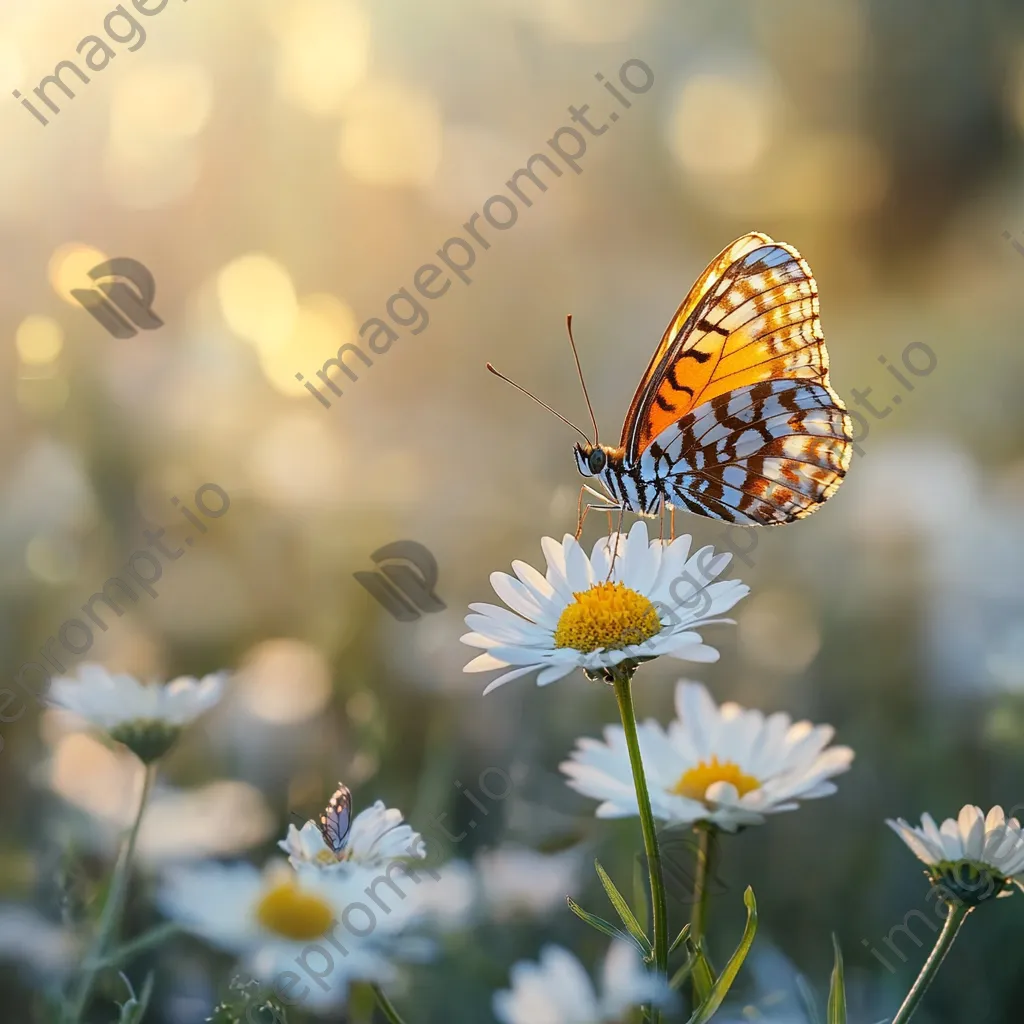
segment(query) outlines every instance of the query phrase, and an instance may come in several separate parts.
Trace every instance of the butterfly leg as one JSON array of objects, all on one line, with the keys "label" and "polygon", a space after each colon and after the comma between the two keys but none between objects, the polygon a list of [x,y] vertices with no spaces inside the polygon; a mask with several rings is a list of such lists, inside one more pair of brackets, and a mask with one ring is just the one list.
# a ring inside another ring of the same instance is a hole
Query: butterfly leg
[{"label": "butterfly leg", "polygon": [[605,582],[610,582],[618,552],[618,548],[621,537],[621,531],[624,512],[624,507],[620,506],[618,521],[615,533],[615,541],[609,571],[607,576]]},{"label": "butterfly leg", "polygon": [[609,511],[621,510],[621,506],[617,505],[601,504],[596,504],[588,503],[585,507],[582,504],[583,491],[587,489],[585,485],[581,490],[578,502],[578,520],[575,535],[576,541],[580,538],[587,513],[591,510]]},{"label": "butterfly leg", "polygon": [[664,541],[665,511],[665,498],[663,494],[661,497],[660,510],[660,525],[659,540]]},{"label": "butterfly leg", "polygon": [[675,505],[670,505],[670,539],[674,541],[675,539]]}]

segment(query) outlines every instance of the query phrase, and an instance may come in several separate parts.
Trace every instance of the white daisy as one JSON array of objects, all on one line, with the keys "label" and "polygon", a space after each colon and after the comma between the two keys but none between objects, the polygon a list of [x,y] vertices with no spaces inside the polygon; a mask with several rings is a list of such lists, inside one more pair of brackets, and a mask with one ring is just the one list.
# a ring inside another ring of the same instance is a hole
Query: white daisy
[{"label": "white daisy", "polygon": [[282,1001],[316,1010],[344,1004],[351,981],[395,982],[397,974],[394,958],[422,955],[423,945],[413,937],[399,934],[411,924],[414,917],[400,895],[402,877],[361,868],[346,872],[295,872],[280,862],[263,871],[243,862],[230,865],[210,863],[170,874],[157,899],[163,912],[188,932],[239,956],[248,973],[271,988]]},{"label": "white daisy", "polygon": [[[704,685],[682,681],[677,685],[675,699],[678,718],[665,730],[654,720],[639,725],[638,734],[654,816],[673,825],[708,822],[728,831],[763,822],[766,814],[796,809],[798,800],[824,797],[837,791],[830,778],[849,769],[854,752],[846,746],[827,747],[835,732],[831,726],[802,721],[794,724],[784,712],[766,716],[731,702],[716,706]],[[607,725],[604,742],[588,738],[579,739],[570,760],[560,765],[572,788],[601,802],[596,816],[611,819],[639,814],[623,728]]]},{"label": "white daisy", "polygon": [[185,726],[218,703],[222,696],[226,673],[209,674],[200,680],[190,677],[181,677],[163,685],[144,685],[128,674],[111,674],[100,665],[84,664],[79,667],[77,679],[66,677],[55,679],[47,696],[51,703],[70,712],[102,730],[113,739],[124,744],[146,763],[161,757],[172,746]]},{"label": "white daisy", "polygon": [[927,867],[932,881],[948,890],[945,895],[972,906],[994,895],[1010,896],[1012,884],[1024,889],[1024,832],[1016,818],[1006,819],[1002,807],[996,805],[985,816],[978,806],[964,805],[956,819],[946,819],[939,827],[928,812],[923,815],[921,828],[909,825],[903,818],[886,822]]},{"label": "white daisy", "polygon": [[510,971],[511,989],[494,993],[493,1012],[502,1024],[604,1024],[622,1020],[629,1009],[651,1001],[661,1004],[671,1001],[671,993],[665,979],[646,970],[635,947],[624,941],[616,941],[610,947],[603,966],[600,990],[596,989],[585,969],[572,953],[559,946],[549,945],[542,950],[539,964],[520,960]]},{"label": "white daisy", "polygon": [[342,850],[337,855],[326,843],[315,821],[308,821],[300,830],[290,823],[286,838],[277,845],[288,854],[290,862],[295,869],[312,868],[322,870],[344,870],[349,867],[382,865],[395,860],[423,859],[427,856],[423,838],[407,824],[403,824],[403,816],[400,810],[388,807],[378,799],[372,806],[362,811],[353,819],[350,832]]},{"label": "white daisy", "polygon": [[80,962],[82,954],[81,944],[76,936],[65,928],[51,922],[29,906],[13,904],[0,904],[0,962],[15,961],[23,964],[44,976],[64,975]]},{"label": "white daisy", "polygon": [[[716,554],[709,545],[690,555],[691,538],[685,535],[671,542],[648,539],[646,523],[640,521],[626,534],[614,534],[598,541],[589,557],[573,537],[566,534],[561,544],[547,536],[541,542],[547,565],[546,575],[522,561],[512,562],[515,577],[499,572],[491,573],[491,586],[508,607],[475,602],[465,621],[472,631],[461,638],[463,643],[486,650],[464,667],[468,673],[510,668],[487,685],[484,694],[512,679],[539,670],[538,685],[550,684],[580,667],[597,676],[628,660],[638,661],[664,655],[700,662],[716,662],[719,652],[703,643],[697,627],[726,620],[719,618],[750,591],[739,581],[711,582],[726,568],[732,554]],[[616,543],[618,549],[610,575],[609,568]]]},{"label": "white daisy", "polygon": [[515,844],[505,845],[479,853],[474,861],[481,901],[494,920],[504,920],[518,916],[539,916],[557,907],[564,911],[566,896],[576,894],[579,887],[580,851],[572,849],[552,854],[546,854]]}]

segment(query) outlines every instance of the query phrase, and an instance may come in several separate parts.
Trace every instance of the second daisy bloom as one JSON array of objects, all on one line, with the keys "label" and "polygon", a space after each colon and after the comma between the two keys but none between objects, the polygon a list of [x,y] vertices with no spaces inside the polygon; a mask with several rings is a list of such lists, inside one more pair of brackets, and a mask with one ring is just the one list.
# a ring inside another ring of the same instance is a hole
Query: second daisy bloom
[{"label": "second daisy bloom", "polygon": [[[792,721],[784,712],[765,716],[731,702],[717,706],[703,685],[680,681],[675,694],[677,717],[666,729],[652,720],[640,725],[638,732],[654,817],[673,825],[711,824],[728,831],[763,822],[767,814],[796,809],[800,800],[824,797],[837,791],[831,778],[848,770],[854,755],[848,746],[829,746],[835,731],[831,726]],[[582,737],[570,759],[560,766],[574,789],[601,802],[596,814],[608,818],[637,815],[638,809],[624,733],[620,726],[607,726],[604,742]]]}]

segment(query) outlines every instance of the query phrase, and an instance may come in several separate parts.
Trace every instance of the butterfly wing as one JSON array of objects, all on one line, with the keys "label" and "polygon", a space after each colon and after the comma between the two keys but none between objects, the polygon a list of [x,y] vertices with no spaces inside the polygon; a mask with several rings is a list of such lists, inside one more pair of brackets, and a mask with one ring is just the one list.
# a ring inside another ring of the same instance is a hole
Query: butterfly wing
[{"label": "butterfly wing", "polygon": [[749,233],[726,247],[701,275],[671,321],[634,396],[624,424],[621,441],[626,465],[634,465],[654,439],[697,407],[727,393],[762,381],[785,378],[816,381],[828,389],[828,361],[820,324],[817,287],[809,267],[794,248],[760,233]]},{"label": "butterfly wing", "polygon": [[338,854],[342,851],[348,838],[352,822],[352,798],[350,790],[343,784],[339,783],[325,810],[319,817],[318,827],[326,844],[333,853]]},{"label": "butterfly wing", "polygon": [[644,478],[653,480],[669,501],[698,514],[745,526],[782,524],[810,515],[839,488],[852,456],[851,422],[841,402],[828,386],[809,380],[778,379],[746,385],[705,402],[682,424],[672,423],[643,453],[640,466]]}]

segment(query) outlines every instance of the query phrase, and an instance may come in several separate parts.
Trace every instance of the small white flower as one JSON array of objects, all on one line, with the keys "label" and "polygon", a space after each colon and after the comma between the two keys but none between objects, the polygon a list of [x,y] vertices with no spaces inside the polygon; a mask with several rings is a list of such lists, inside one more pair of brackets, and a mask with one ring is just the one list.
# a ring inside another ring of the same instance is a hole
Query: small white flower
[{"label": "small white flower", "polygon": [[665,1003],[671,1001],[671,993],[664,979],[646,970],[634,946],[624,941],[616,941],[610,947],[603,966],[600,992],[596,989],[585,969],[572,953],[559,946],[549,945],[542,949],[539,963],[520,961],[510,971],[511,989],[494,993],[493,1012],[502,1024],[605,1024],[622,1020],[628,1009],[648,1002]]},{"label": "small white flower", "polygon": [[[680,681],[674,695],[678,717],[665,731],[658,722],[648,721],[638,726],[639,739],[654,816],[673,825],[707,822],[728,831],[763,822],[765,815],[798,808],[797,801],[827,796],[837,791],[830,778],[849,769],[854,752],[846,746],[827,747],[835,733],[832,727],[803,721],[794,724],[784,712],[766,716],[732,702],[717,707],[703,684]],[[588,738],[579,739],[570,760],[560,765],[572,788],[601,802],[596,816],[611,819],[639,814],[624,733],[620,726],[606,726],[604,742]]]},{"label": "small white flower", "polygon": [[996,805],[985,815],[978,806],[964,805],[956,819],[947,819],[938,827],[929,813],[923,814],[921,828],[909,825],[903,818],[886,822],[927,867],[932,880],[946,889],[946,896],[973,906],[994,895],[1001,897],[1011,895],[1011,884],[1024,888],[1024,832],[1016,818],[1006,819],[1002,807]]},{"label": "small white flower", "polygon": [[45,919],[32,908],[22,905],[2,904],[0,908],[0,962],[14,961],[24,964],[44,976],[63,975],[80,962],[82,951],[80,942],[70,931]]},{"label": "small white flower", "polygon": [[222,696],[226,673],[209,674],[200,680],[190,677],[181,677],[163,685],[144,685],[128,674],[112,674],[99,665],[84,664],[78,668],[77,678],[62,677],[53,681],[48,697],[51,703],[70,712],[107,733],[111,738],[128,746],[141,760],[149,762],[163,755],[175,741],[184,727],[218,703]]},{"label": "small white flower", "polygon": [[[468,673],[510,668],[487,685],[484,694],[512,679],[539,670],[537,685],[548,685],[580,667],[591,673],[605,673],[622,662],[666,655],[697,662],[716,662],[719,652],[703,643],[697,627],[722,621],[720,617],[750,591],[739,581],[712,582],[725,568],[732,556],[707,546],[690,555],[691,538],[684,535],[671,542],[648,539],[646,523],[640,521],[626,534],[615,534],[597,541],[589,558],[575,538],[566,534],[561,544],[547,536],[541,542],[547,565],[546,576],[523,561],[512,562],[515,577],[501,572],[491,573],[491,585],[508,607],[475,602],[465,621],[472,631],[461,638],[463,643],[486,650],[464,666]],[[616,545],[613,569],[608,573]]]},{"label": "small white flower", "polygon": [[581,857],[576,849],[553,854],[546,854],[521,846],[508,844],[478,854],[475,861],[481,898],[491,916],[498,921],[521,915],[537,916],[545,913],[557,906],[564,910],[566,896],[576,894]]},{"label": "small white flower", "polygon": [[354,866],[375,866],[398,860],[423,859],[427,856],[423,838],[407,824],[403,824],[403,816],[400,810],[388,807],[378,799],[373,805],[359,813],[352,821],[351,830],[340,854],[335,854],[326,843],[315,821],[308,821],[300,830],[290,823],[286,839],[279,841],[278,846],[287,853],[291,864],[295,869],[310,868],[332,871]]},{"label": "small white flower", "polygon": [[[298,1003],[315,1010],[344,1004],[351,981],[395,982],[397,976],[395,958],[422,955],[422,943],[400,935],[413,921],[412,908],[393,892],[396,880],[380,871],[356,868],[349,872],[294,872],[281,862],[262,872],[246,862],[227,865],[211,863],[171,873],[157,900],[164,914],[188,931],[210,943],[239,956],[248,973],[270,987],[287,1003]],[[387,902],[387,912],[373,898],[374,893]]]}]

